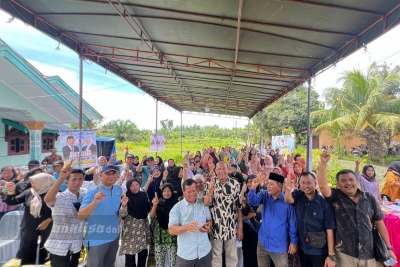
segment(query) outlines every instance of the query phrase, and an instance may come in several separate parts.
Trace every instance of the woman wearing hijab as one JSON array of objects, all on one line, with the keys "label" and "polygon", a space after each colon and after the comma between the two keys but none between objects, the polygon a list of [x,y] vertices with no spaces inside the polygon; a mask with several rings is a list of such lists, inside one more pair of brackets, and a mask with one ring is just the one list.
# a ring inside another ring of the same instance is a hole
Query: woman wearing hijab
[{"label": "woman wearing hijab", "polygon": [[280,175],[286,177],[283,172],[281,168],[276,166],[276,167],[273,168],[272,172]]},{"label": "woman wearing hijab", "polygon": [[42,173],[43,173],[43,170],[40,168],[34,168],[30,170],[29,170],[26,175],[23,181],[22,181],[16,185],[16,195],[18,195],[25,191],[26,189],[30,189],[31,187],[30,180],[29,178],[37,174]]},{"label": "woman wearing hijab", "polygon": [[254,153],[252,156],[251,154],[251,159],[247,164],[248,169],[248,173],[249,175],[253,174],[257,174],[256,175],[260,172],[261,168],[260,162],[259,162],[257,157]]},{"label": "woman wearing hijab", "polygon": [[293,156],[291,153],[288,153],[287,158],[285,161],[285,165],[287,169],[288,173],[287,176],[294,175],[293,165],[294,161]]},{"label": "woman wearing hijab", "polygon": [[158,165],[160,168],[161,173],[163,173],[165,170],[165,168],[163,160],[160,156],[156,156],[155,161],[155,165]]},{"label": "woman wearing hijab", "polygon": [[294,173],[293,177],[289,177],[293,180],[294,184],[294,188],[297,189],[298,189],[300,184],[299,185],[299,181],[301,174],[305,171],[304,166],[301,162],[295,161],[293,164],[293,169]]},{"label": "woman wearing hijab", "polygon": [[98,159],[98,166],[92,167],[84,173],[86,174],[84,175],[93,175],[93,182],[96,187],[100,182],[100,176],[101,170],[107,163],[106,157],[102,156],[101,155]]},{"label": "woman wearing hijab", "polygon": [[163,173],[161,173],[159,165],[155,165],[151,167],[150,172],[150,177],[149,177],[147,182],[144,186],[144,188],[147,193],[150,202],[152,201],[156,192],[159,199],[163,196],[162,195],[160,188],[160,184],[162,179]]},{"label": "woman wearing hijab", "polygon": [[278,154],[277,156],[274,150],[271,150],[269,154],[271,157],[273,161],[274,166],[276,166],[278,163]]},{"label": "woman wearing hijab", "polygon": [[171,177],[165,179],[165,174],[164,176],[160,186],[163,187],[165,183],[169,183],[173,185],[174,190],[174,194],[177,199],[179,199],[182,197],[183,193],[181,183],[182,185],[182,180],[184,172],[182,167],[178,166],[176,166],[173,170]]},{"label": "woman wearing hijab", "polygon": [[[54,177],[49,174],[43,173],[39,173],[29,178],[31,186],[31,188],[18,195],[15,194],[16,187],[14,183],[7,183],[6,185],[8,190],[5,202],[10,205],[24,204],[25,210],[21,224],[21,240],[19,250],[16,257],[21,259],[21,265],[35,264],[36,260],[36,250],[38,237],[41,236],[40,248],[44,248],[43,247],[51,231],[52,225],[51,210],[44,202],[44,198],[47,192],[56,181]],[[45,249],[40,249],[39,256],[39,264],[44,264],[47,257],[47,252]]]},{"label": "woman wearing hijab", "polygon": [[[129,179],[126,184],[127,191],[121,201],[121,207],[119,211],[119,215],[124,221],[124,226],[122,231],[121,240],[120,255],[125,254],[125,267],[146,267],[148,252],[147,248],[150,243],[151,238],[148,217],[151,207],[146,193],[140,190],[140,183],[138,179]],[[136,265],[136,254],[138,254],[138,262]]]},{"label": "woman wearing hijab", "polygon": [[380,194],[379,185],[378,181],[375,176],[376,174],[373,166],[368,164],[363,167],[362,172],[360,175],[359,169],[360,161],[356,159],[355,163],[356,165],[355,170],[356,178],[360,185],[360,189],[363,191],[371,193],[380,204],[382,201]]},{"label": "woman wearing hijab", "polygon": [[389,166],[387,171],[385,175],[385,183],[381,192],[382,196],[383,194],[387,196],[389,201],[395,201],[396,199],[400,199],[400,161],[393,161]]},{"label": "woman wearing hijab", "polygon": [[0,172],[1,176],[0,187],[0,191],[1,195],[0,200],[0,219],[7,213],[13,211],[19,210],[21,206],[19,204],[17,205],[9,205],[2,200],[7,196],[7,190],[6,186],[5,186],[7,182],[12,182],[18,184],[22,183],[23,182],[18,183],[17,178],[17,173],[15,169],[11,166],[7,166],[2,168]]},{"label": "woman wearing hijab", "polygon": [[156,195],[152,202],[154,207],[151,209],[150,216],[151,220],[155,220],[154,242],[155,244],[155,253],[156,267],[164,267],[165,263],[165,257],[168,249],[169,251],[169,263],[171,267],[175,266],[177,247],[177,236],[170,235],[168,231],[169,215],[170,211],[173,207],[178,201],[174,194],[174,188],[172,184],[166,182],[162,189],[162,197],[160,200]]},{"label": "woman wearing hijab", "polygon": [[[256,175],[253,174],[248,177],[246,181],[247,185],[247,190],[241,198],[242,209],[242,213],[244,217],[243,230],[243,238],[242,242],[243,258],[243,266],[258,266],[257,257],[258,231],[257,226],[261,219],[261,209],[259,209],[259,206],[253,206],[249,205],[247,201],[248,193],[252,183],[252,179],[257,179]],[[260,184],[256,189],[257,194],[261,189]]]}]

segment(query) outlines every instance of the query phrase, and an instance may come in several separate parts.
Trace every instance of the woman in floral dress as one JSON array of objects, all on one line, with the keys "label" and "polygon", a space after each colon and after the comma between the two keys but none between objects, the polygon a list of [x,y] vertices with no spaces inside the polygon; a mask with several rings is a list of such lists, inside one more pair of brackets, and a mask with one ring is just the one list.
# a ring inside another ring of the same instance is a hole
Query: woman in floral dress
[{"label": "woman in floral dress", "polygon": [[151,219],[155,221],[154,241],[155,245],[155,253],[156,267],[164,267],[167,250],[169,250],[169,264],[171,267],[175,266],[176,259],[177,245],[177,237],[169,234],[168,231],[169,213],[172,208],[178,201],[174,194],[174,186],[170,183],[165,183],[162,189],[162,197],[159,201],[157,194],[156,194],[152,201],[153,205],[150,214]]},{"label": "woman in floral dress", "polygon": [[[127,191],[121,201],[121,207],[119,211],[119,215],[124,221],[124,226],[122,232],[121,240],[120,255],[125,255],[125,267],[145,267],[148,254],[147,246],[150,245],[150,230],[148,216],[151,207],[146,193],[140,190],[140,184],[138,179],[129,179],[126,184]],[[137,266],[135,256],[138,253],[138,261]]]}]

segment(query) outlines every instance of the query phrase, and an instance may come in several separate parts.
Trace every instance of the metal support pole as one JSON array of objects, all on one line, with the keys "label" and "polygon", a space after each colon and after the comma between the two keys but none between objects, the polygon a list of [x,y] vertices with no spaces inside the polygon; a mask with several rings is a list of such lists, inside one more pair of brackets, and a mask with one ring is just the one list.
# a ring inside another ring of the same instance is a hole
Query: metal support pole
[{"label": "metal support pole", "polygon": [[260,152],[262,149],[263,144],[262,135],[262,109],[260,112]]},{"label": "metal support pole", "polygon": [[83,108],[82,110],[83,96],[83,47],[81,47],[80,52],[79,61],[80,59],[79,70],[79,119],[78,126],[79,124],[79,129],[82,129],[82,116]]},{"label": "metal support pole", "polygon": [[[158,100],[156,100],[156,126],[155,133],[157,136],[158,132]],[[158,142],[155,143],[157,144],[156,156],[157,158],[158,148]]]},{"label": "metal support pole", "polygon": [[182,140],[182,134],[183,136],[182,132],[183,130],[182,121],[183,121],[182,116],[182,110],[181,112],[181,120],[180,135],[180,141],[181,155],[183,155],[183,151]]},{"label": "metal support pole", "polygon": [[249,144],[250,130],[250,117],[248,120],[248,134],[247,141]]},{"label": "metal support pole", "polygon": [[310,127],[311,120],[310,116],[311,110],[311,75],[308,80],[308,93],[307,112],[307,157],[307,166],[306,166],[308,171],[312,171],[312,145],[311,126]]}]

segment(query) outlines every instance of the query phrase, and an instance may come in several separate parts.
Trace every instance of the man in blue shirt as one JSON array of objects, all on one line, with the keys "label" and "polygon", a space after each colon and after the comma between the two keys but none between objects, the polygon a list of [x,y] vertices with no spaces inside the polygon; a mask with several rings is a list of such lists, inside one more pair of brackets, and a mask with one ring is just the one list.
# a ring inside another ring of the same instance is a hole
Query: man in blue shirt
[{"label": "man in blue shirt", "polygon": [[208,231],[210,230],[212,222],[211,215],[209,208],[203,204],[202,200],[197,198],[197,192],[195,180],[191,179],[187,179],[183,183],[182,187],[183,191],[184,199],[175,205],[170,212],[169,223],[169,233],[172,235],[177,235],[178,246],[177,257],[175,267],[207,267],[211,266],[212,259],[211,244],[208,238]]},{"label": "man in blue shirt", "polygon": [[122,196],[122,188],[114,184],[118,178],[118,167],[114,165],[107,165],[102,168],[100,176],[101,182],[98,186],[88,191],[83,200],[78,215],[78,220],[86,220],[86,231],[84,243],[87,248],[87,254],[88,258],[87,267],[109,267],[114,266],[116,255],[119,245],[119,218],[118,213]]},{"label": "man in blue shirt", "polygon": [[[285,195],[284,199],[286,203],[295,205],[295,209],[297,220],[297,225],[299,241],[299,251],[301,266],[318,267],[334,267],[336,261],[334,243],[334,237],[335,221],[332,207],[316,190],[316,176],[310,172],[302,172],[299,182],[301,190],[296,190],[292,192],[293,184],[290,178],[286,178],[285,183]],[[317,247],[311,244],[311,236],[307,233],[318,233],[323,236],[326,235],[325,244]]]},{"label": "man in blue shirt", "polygon": [[[267,185],[267,189],[256,194],[256,189],[260,182],[259,179],[253,179],[251,188],[248,195],[248,201],[250,205],[255,206],[263,205],[262,212],[262,223],[258,233],[259,239],[257,249],[257,254],[258,266],[269,267],[272,261],[276,267],[288,267],[288,253],[295,254],[297,250],[297,226],[294,206],[284,203],[284,194],[282,192],[284,177],[278,174],[271,173]],[[290,246],[287,238],[290,237]]]}]

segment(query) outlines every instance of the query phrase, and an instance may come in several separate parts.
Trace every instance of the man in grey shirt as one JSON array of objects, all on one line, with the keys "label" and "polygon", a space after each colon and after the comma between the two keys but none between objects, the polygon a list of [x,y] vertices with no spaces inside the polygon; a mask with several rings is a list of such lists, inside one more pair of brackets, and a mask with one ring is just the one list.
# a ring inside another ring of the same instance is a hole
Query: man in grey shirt
[{"label": "man in grey shirt", "polygon": [[211,266],[212,257],[211,246],[207,233],[211,228],[212,221],[210,212],[208,207],[203,204],[202,200],[197,198],[197,191],[195,181],[192,179],[188,179],[183,182],[182,188],[183,190],[184,199],[177,203],[170,212],[168,230],[171,235],[177,235],[178,247],[175,267],[207,267]]}]

